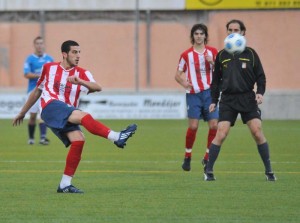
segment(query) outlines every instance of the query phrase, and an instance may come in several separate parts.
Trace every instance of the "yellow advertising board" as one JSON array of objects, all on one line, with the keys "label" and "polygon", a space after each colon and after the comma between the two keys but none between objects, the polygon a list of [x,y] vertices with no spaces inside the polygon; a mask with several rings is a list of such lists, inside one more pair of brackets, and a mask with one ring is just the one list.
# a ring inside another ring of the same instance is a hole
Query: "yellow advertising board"
[{"label": "yellow advertising board", "polygon": [[189,10],[229,10],[234,9],[232,10],[243,9],[295,9],[299,9],[300,7],[300,0],[186,0],[186,9]]}]

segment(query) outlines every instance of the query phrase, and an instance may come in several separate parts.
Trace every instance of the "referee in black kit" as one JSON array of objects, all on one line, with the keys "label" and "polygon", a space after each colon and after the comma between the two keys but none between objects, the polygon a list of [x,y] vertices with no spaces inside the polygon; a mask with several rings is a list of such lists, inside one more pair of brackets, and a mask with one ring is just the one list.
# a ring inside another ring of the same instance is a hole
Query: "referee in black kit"
[{"label": "referee in black kit", "polygon": [[[215,66],[211,88],[212,102],[210,106],[210,111],[214,111],[217,105],[221,90],[222,93],[219,105],[219,120],[217,133],[209,149],[209,160],[204,173],[204,180],[209,181],[214,181],[215,179],[213,171],[213,167],[220,151],[221,146],[229,132],[231,125],[233,127],[239,113],[244,124],[247,124],[256,143],[260,155],[264,164],[265,170],[265,174],[267,181],[275,181],[276,179],[271,167],[269,148],[267,141],[262,131],[261,113],[258,104],[262,103],[266,85],[266,79],[264,71],[258,55],[252,48],[248,47],[240,54],[230,54],[224,50],[221,50],[216,57]],[[226,25],[228,35],[232,33],[238,33],[245,36],[246,28],[243,22],[239,20],[231,20]],[[254,93],[254,87],[256,83],[257,89]]]}]

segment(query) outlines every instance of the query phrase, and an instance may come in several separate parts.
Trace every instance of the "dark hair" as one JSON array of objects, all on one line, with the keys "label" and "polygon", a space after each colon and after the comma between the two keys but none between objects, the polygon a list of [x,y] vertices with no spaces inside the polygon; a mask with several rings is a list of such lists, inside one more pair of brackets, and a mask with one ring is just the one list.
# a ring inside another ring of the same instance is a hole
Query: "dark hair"
[{"label": "dark hair", "polygon": [[43,37],[39,36],[38,35],[35,39],[34,37],[33,43],[34,43],[38,40],[43,40]]},{"label": "dark hair", "polygon": [[192,27],[190,35],[191,43],[194,44],[195,40],[194,41],[194,36],[193,36],[196,31],[196,30],[200,30],[203,31],[206,37],[205,38],[204,43],[207,44],[208,40],[208,30],[207,26],[201,23],[200,24],[196,24]]},{"label": "dark hair", "polygon": [[233,19],[227,23],[226,26],[227,31],[228,29],[230,24],[235,23],[239,24],[241,31],[243,31],[245,35],[246,31],[246,28],[244,24],[241,20]]},{"label": "dark hair", "polygon": [[76,42],[72,40],[68,40],[64,42],[63,42],[61,46],[61,52],[66,52],[67,54],[70,50],[70,47],[73,46],[78,46],[80,45]]}]

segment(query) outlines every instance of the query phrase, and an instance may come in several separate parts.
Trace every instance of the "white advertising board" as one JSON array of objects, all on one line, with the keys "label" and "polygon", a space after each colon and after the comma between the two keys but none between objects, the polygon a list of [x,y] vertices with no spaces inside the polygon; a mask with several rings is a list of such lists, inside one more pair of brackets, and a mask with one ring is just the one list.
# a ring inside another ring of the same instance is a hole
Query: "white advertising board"
[{"label": "white advertising board", "polygon": [[26,102],[27,96],[26,94],[0,94],[0,117],[1,119],[12,118],[16,116],[20,111],[25,102]]},{"label": "white advertising board", "polygon": [[[99,93],[101,94],[88,95],[81,97],[79,108],[93,115],[94,118],[99,119],[182,119],[186,117],[186,113],[185,94],[133,94],[111,95],[106,95]],[[18,94],[0,94],[0,118],[14,118],[25,102],[27,95]]]}]

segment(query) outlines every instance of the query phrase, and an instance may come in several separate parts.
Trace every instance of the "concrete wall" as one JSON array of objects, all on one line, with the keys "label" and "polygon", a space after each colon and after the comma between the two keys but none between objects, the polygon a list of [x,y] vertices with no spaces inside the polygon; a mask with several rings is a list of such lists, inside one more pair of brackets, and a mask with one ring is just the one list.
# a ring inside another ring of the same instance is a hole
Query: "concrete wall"
[{"label": "concrete wall", "polygon": [[[267,91],[262,109],[264,119],[299,119],[300,97],[300,77],[298,73],[300,44],[299,40],[300,32],[300,10],[287,10],[263,11],[212,11],[200,13],[198,17],[192,12],[181,13],[177,12],[166,14],[164,20],[153,18],[151,25],[151,46],[150,50],[151,60],[150,68],[151,72],[150,86],[147,86],[146,39],[146,26],[145,19],[142,19],[139,28],[140,39],[139,44],[139,87],[141,91],[157,92],[162,90],[167,91],[183,91],[174,80],[174,76],[180,53],[190,47],[189,34],[191,27],[194,23],[202,22],[208,25],[210,38],[209,44],[221,49],[226,35],[225,24],[231,19],[235,18],[243,20],[247,28],[246,36],[248,44],[257,51],[263,64],[267,77]],[[114,21],[101,19],[92,21],[84,20],[75,22],[65,21],[59,21],[45,22],[45,35],[47,50],[58,62],[61,58],[60,47],[62,42],[68,39],[74,39],[80,43],[82,52],[80,66],[88,68],[106,92],[125,90],[134,91],[135,87],[134,41],[135,35],[135,25],[134,20]],[[32,41],[40,32],[40,24],[36,22],[14,22],[0,21],[0,92],[7,91],[14,91],[25,92],[27,81],[23,76],[23,63],[26,56],[33,51]]]},{"label": "concrete wall", "polygon": [[300,111],[299,113],[300,105],[300,91],[268,91],[264,96],[264,101],[262,105],[260,105],[260,106],[262,113],[262,117],[263,119],[284,120],[300,120]]},{"label": "concrete wall", "polygon": [[246,32],[247,44],[255,49],[258,53],[263,64],[265,72],[267,76],[267,87],[272,90],[285,89],[289,89],[300,90],[300,76],[298,73],[298,69],[300,57],[297,52],[300,50],[300,44],[299,40],[300,32],[300,10],[296,10],[294,11],[247,11],[239,12],[235,11],[210,13],[209,18],[209,23],[214,31],[214,35],[212,35],[211,42],[215,42],[220,49],[224,35],[224,26],[223,24],[233,18],[237,18],[243,20],[246,26],[247,30]]},{"label": "concrete wall", "polygon": [[[226,22],[233,18],[243,19],[247,28],[246,36],[249,46],[253,47],[259,54],[267,76],[267,86],[269,90],[300,90],[300,77],[298,71],[300,43],[297,39],[300,35],[299,23],[300,19],[300,11],[233,11],[229,12],[217,11],[212,11],[203,19],[199,21],[193,17],[180,21],[162,21],[156,20],[151,23],[151,79],[150,90],[163,89],[172,90],[181,90],[173,79],[180,53],[190,46],[189,39],[190,28],[194,23],[203,22],[208,25],[210,38],[209,44],[221,49],[223,44],[223,40],[226,35],[225,28]],[[45,33],[47,52],[54,56],[55,60],[61,60],[60,46],[62,42],[68,39],[74,39],[80,43],[82,52],[80,66],[87,68],[93,73],[97,81],[101,83],[105,89],[134,89],[135,83],[134,46],[135,25],[134,21],[118,22],[101,21],[57,22],[46,22],[45,27]],[[7,87],[25,89],[27,82],[23,77],[22,67],[24,59],[33,49],[32,42],[33,38],[40,34],[40,24],[32,22],[21,23],[1,22],[0,27],[0,88]],[[140,40],[139,45],[139,81],[140,89],[147,89],[146,78],[146,23],[142,21],[139,27]]]}]

